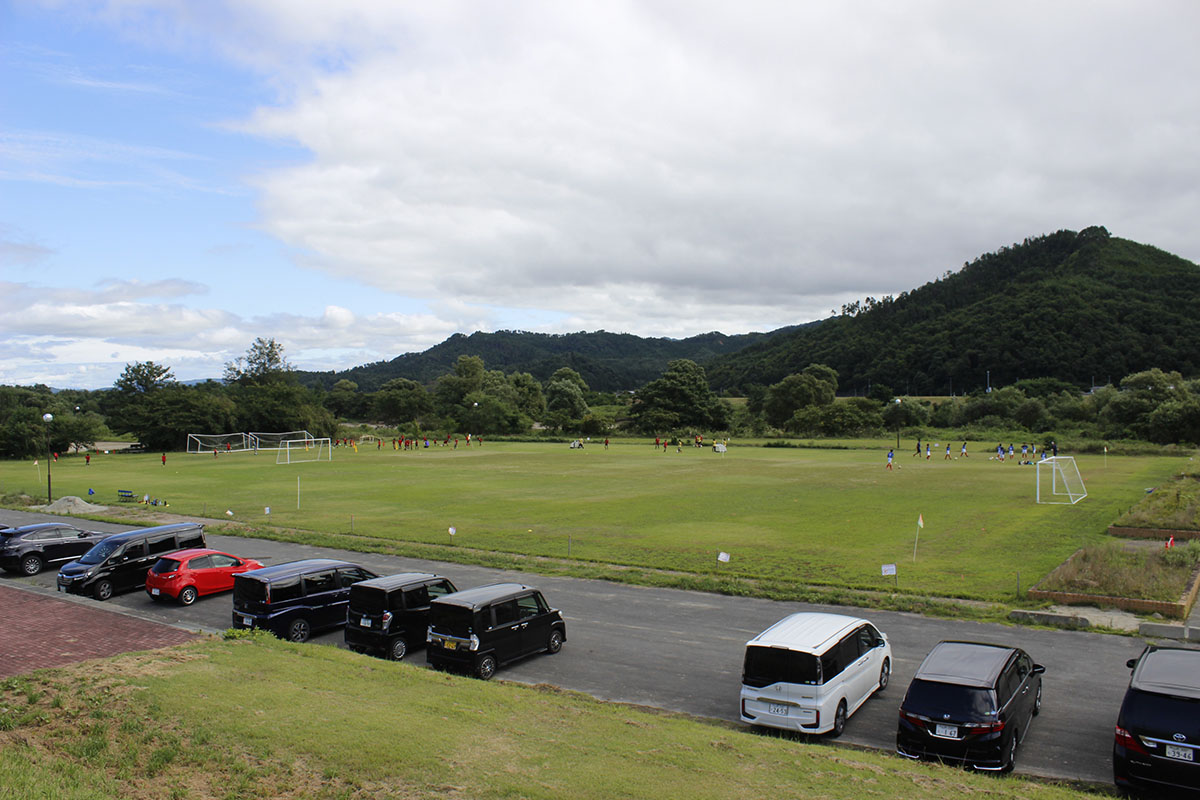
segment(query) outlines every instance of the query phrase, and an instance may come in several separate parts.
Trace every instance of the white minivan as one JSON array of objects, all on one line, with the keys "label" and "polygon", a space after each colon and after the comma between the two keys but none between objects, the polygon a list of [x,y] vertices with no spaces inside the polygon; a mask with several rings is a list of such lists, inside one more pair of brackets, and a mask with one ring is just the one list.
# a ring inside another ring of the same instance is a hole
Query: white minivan
[{"label": "white minivan", "polygon": [[892,653],[888,640],[875,626],[863,619],[828,613],[797,613],[784,618],[747,642],[742,679],[740,717],[743,722],[805,733],[838,736],[843,732],[846,721],[873,692],[885,690],[890,678]]}]

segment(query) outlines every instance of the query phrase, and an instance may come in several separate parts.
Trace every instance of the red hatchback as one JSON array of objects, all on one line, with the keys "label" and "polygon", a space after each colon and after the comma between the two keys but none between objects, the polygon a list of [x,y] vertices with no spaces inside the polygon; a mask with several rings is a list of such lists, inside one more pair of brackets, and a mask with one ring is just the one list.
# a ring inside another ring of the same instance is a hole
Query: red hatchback
[{"label": "red hatchback", "polygon": [[151,599],[158,600],[165,596],[175,599],[183,605],[191,605],[199,596],[233,590],[234,575],[263,567],[257,560],[240,558],[227,553],[205,548],[196,548],[177,551],[160,558],[147,575],[145,588]]}]

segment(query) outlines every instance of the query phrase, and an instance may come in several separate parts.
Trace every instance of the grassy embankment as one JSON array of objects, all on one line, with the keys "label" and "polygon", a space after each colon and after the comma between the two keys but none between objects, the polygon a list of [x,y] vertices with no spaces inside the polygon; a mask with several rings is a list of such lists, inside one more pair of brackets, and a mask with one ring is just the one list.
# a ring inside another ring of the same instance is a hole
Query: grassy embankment
[{"label": "grassy embankment", "polygon": [[[562,445],[487,442],[483,447],[396,452],[389,449],[335,450],[333,462],[275,465],[274,453],[199,456],[171,453],[164,468],[158,454],[94,456],[86,468],[81,458],[61,459],[54,471],[55,493],[112,503],[119,488],[166,499],[174,513],[232,519],[250,526],[243,531],[349,548],[544,570],[562,569],[564,559],[579,573],[649,583],[671,574],[676,585],[795,598],[794,587],[808,585],[892,592],[893,581],[880,576],[880,564],[898,564],[898,592],[1002,602],[1015,597],[1018,572],[1023,588],[1044,576],[1081,545],[1102,540],[1111,521],[1187,462],[1176,457],[1078,457],[1091,496],[1076,506],[1035,505],[1033,467],[988,461],[985,454],[950,461],[897,454],[897,471],[884,471],[885,442],[876,450],[807,450],[732,447],[725,457],[706,449],[656,450],[646,443],[615,442],[608,451],[596,442],[577,452]],[[29,462],[0,462],[0,492],[42,493],[45,477]],[[919,515],[924,521],[915,563],[913,549]],[[717,567],[717,552],[729,552],[733,560]]]},{"label": "grassy embankment", "polygon": [[724,725],[598,701],[549,688],[480,681],[356,655],[330,647],[302,646],[257,637],[247,640],[209,641],[8,679],[0,687],[0,797],[87,800],[98,798],[377,798],[676,798],[815,797],[841,799],[921,797],[930,800],[985,796],[993,800],[1069,800],[1091,796],[1069,788],[973,774],[935,765],[915,764],[896,757],[756,735]]}]

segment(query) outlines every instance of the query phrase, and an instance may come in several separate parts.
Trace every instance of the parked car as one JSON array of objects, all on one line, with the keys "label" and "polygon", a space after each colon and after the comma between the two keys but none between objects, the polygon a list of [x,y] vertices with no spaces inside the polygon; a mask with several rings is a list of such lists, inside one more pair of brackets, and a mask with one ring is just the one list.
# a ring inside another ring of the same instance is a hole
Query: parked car
[{"label": "parked car", "polygon": [[235,575],[263,567],[262,563],[252,559],[244,559],[224,552],[206,548],[194,548],[173,553],[158,560],[147,575],[145,585],[147,593],[154,601],[167,597],[177,600],[182,605],[191,605],[198,597],[232,590]]},{"label": "parked car", "polygon": [[922,663],[908,689],[900,708],[897,741],[897,753],[910,758],[931,758],[984,770],[1009,771],[1014,767],[1017,747],[1029,730],[1032,718],[1039,713],[1042,701],[1042,675],[1046,670],[1020,648],[972,642],[944,641],[936,644]]},{"label": "parked car", "polygon": [[161,556],[183,549],[204,547],[206,543],[202,526],[194,523],[180,523],[128,531],[108,536],[85,553],[79,560],[63,565],[60,569],[57,580],[57,590],[77,594],[91,593],[97,600],[107,600],[114,593],[144,587],[148,572]]},{"label": "parked car", "polygon": [[411,646],[423,646],[428,625],[431,601],[457,591],[454,585],[443,576],[426,573],[403,573],[367,580],[354,584],[350,590],[344,637],[346,645],[350,650],[385,656],[393,660],[402,660]]},{"label": "parked car", "polygon": [[746,643],[741,692],[741,720],[746,723],[806,733],[840,736],[848,719],[874,692],[886,689],[890,679],[892,655],[888,639],[866,620],[842,615],[821,613],[797,613],[784,618]]},{"label": "parked car", "polygon": [[0,567],[7,571],[31,575],[38,574],[47,564],[75,560],[111,534],[80,529],[68,524],[55,522],[34,524],[13,528],[0,529]]},{"label": "parked car", "polygon": [[427,634],[427,661],[436,668],[455,668],[465,670],[486,681],[493,676],[498,666],[538,652],[558,653],[566,638],[565,623],[560,612],[549,605],[537,589],[515,582],[488,585],[443,596],[431,602],[429,627]]},{"label": "parked car", "polygon": [[1119,787],[1154,791],[1187,790],[1200,794],[1200,650],[1150,645],[1138,658],[1126,662],[1133,672],[1116,722],[1113,755],[1114,781]]},{"label": "parked car", "polygon": [[234,581],[232,627],[243,629],[264,629],[293,642],[304,642],[315,632],[344,626],[351,585],[379,576],[354,563],[331,559],[307,559],[264,567],[236,575]]}]

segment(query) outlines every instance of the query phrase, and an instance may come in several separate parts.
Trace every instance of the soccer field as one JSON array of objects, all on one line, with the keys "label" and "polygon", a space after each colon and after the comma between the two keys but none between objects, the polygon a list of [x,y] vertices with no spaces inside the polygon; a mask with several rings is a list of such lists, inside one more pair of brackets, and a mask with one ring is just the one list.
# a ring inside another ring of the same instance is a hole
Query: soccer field
[{"label": "soccer field", "polygon": [[[968,459],[919,459],[900,453],[894,473],[884,470],[886,442],[877,451],[733,447],[724,455],[697,448],[659,450],[647,443],[614,442],[608,451],[598,442],[576,451],[562,444],[488,442],[483,446],[395,451],[389,448],[334,449],[332,462],[276,465],[274,452],[207,455],[168,454],[165,467],[157,454],[94,455],[88,467],[82,457],[63,458],[53,466],[53,492],[114,505],[119,488],[168,501],[170,512],[233,520],[331,533],[353,533],[364,536],[538,556],[574,559],[615,564],[866,589],[890,589],[894,579],[881,577],[881,565],[897,564],[899,590],[996,601],[1014,597],[1018,581],[1026,589],[1083,544],[1099,539],[1116,516],[1187,462],[1181,457],[1076,457],[1090,496],[1075,506],[1034,504],[1034,467],[990,461],[982,448]],[[0,492],[45,496],[44,462],[0,462]],[[919,516],[923,521],[915,563],[912,556]],[[716,564],[721,550],[730,554],[729,563]]]}]

